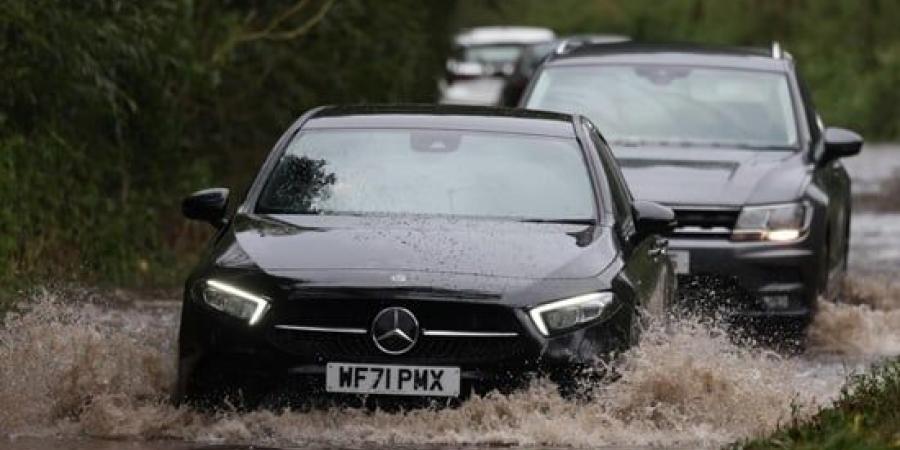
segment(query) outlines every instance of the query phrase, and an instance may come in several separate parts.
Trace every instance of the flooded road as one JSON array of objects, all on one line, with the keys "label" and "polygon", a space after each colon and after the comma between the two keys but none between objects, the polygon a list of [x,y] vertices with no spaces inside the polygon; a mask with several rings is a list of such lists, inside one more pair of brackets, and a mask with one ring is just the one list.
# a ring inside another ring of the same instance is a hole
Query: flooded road
[{"label": "flooded road", "polygon": [[[842,304],[824,304],[810,331],[808,350],[800,356],[788,357],[731,342],[722,331],[687,320],[650,330],[637,348],[616,364],[622,379],[604,386],[591,402],[564,401],[553,386],[542,382],[514,394],[471,399],[459,408],[396,413],[340,408],[311,411],[275,411],[202,413],[168,405],[165,398],[174,375],[174,344],[179,303],[166,298],[135,297],[119,293],[72,290],[37,293],[31,300],[34,308],[21,315],[7,317],[0,334],[0,449],[33,450],[56,447],[83,450],[127,449],[140,450],[179,450],[201,448],[287,447],[292,448],[450,448],[509,445],[531,448],[562,447],[607,448],[665,447],[672,448],[716,447],[748,436],[763,434],[790,419],[792,412],[804,417],[835,397],[847,376],[886,356],[900,354],[900,282],[894,279],[900,272],[900,214],[874,204],[854,214],[850,266],[852,279]],[[861,157],[848,161],[858,195],[881,193],[900,164],[900,148],[870,145]]]}]

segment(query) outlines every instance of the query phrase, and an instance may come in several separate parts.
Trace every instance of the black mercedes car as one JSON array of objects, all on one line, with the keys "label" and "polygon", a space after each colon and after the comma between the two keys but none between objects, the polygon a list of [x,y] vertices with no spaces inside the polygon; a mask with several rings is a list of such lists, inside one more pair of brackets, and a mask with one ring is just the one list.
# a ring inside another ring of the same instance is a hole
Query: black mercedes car
[{"label": "black mercedes car", "polygon": [[778,329],[801,330],[809,323],[819,296],[833,298],[838,292],[847,262],[850,215],[850,181],[840,159],[857,154],[863,145],[860,135],[841,128],[825,128],[814,107],[809,90],[798,73],[794,59],[776,43],[769,49],[623,43],[619,44],[571,46],[549,57],[522,100],[528,108],[584,114],[596,124],[608,139],[628,181],[638,199],[657,201],[674,209],[679,225],[670,236],[671,254],[679,274],[688,275],[679,286],[695,290],[692,301],[707,302],[730,317],[745,322],[776,325]]},{"label": "black mercedes car", "polygon": [[674,277],[661,234],[673,227],[673,211],[651,202],[634,202],[602,136],[582,116],[503,109],[440,106],[324,107],[305,113],[279,140],[233,213],[228,213],[229,190],[218,188],[196,192],[182,203],[186,217],[208,222],[218,229],[212,244],[186,282],[179,340],[176,401],[202,399],[240,387],[244,399],[296,383],[320,393],[434,397],[456,397],[527,374],[568,375],[632,344],[646,311],[665,306],[673,297]]}]

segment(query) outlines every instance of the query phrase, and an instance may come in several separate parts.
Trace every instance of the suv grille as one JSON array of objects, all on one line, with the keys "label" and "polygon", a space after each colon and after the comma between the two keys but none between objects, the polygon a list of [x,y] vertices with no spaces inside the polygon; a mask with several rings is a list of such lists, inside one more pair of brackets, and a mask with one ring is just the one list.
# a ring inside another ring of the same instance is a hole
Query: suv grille
[{"label": "suv grille", "polygon": [[740,211],[739,209],[699,208],[676,208],[674,210],[677,222],[677,227],[673,234],[682,236],[691,235],[718,236],[725,236],[730,235],[737,221]]}]

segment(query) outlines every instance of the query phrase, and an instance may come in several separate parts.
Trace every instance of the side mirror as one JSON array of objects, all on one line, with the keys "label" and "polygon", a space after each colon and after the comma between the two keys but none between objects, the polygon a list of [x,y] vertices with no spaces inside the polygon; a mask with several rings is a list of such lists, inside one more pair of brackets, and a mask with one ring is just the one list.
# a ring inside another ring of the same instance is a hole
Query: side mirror
[{"label": "side mirror", "polygon": [[675,215],[672,209],[654,202],[638,200],[633,203],[633,212],[635,220],[635,226],[637,231],[636,238],[641,239],[654,234],[665,234],[674,230],[676,223]]},{"label": "side mirror", "polygon": [[824,164],[843,157],[848,157],[860,153],[864,140],[860,135],[853,131],[841,128],[830,127],[825,130],[824,141],[824,152],[821,158],[821,163]]},{"label": "side mirror", "polygon": [[208,222],[217,228],[222,226],[225,215],[228,202],[229,190],[226,188],[212,188],[195,192],[182,201],[182,213],[188,219]]}]

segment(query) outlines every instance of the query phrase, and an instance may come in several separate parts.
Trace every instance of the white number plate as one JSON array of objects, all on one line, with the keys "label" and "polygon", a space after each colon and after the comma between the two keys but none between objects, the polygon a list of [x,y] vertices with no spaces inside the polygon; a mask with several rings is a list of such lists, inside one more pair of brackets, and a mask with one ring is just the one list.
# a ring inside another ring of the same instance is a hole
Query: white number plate
[{"label": "white number plate", "polygon": [[455,367],[407,366],[346,363],[328,363],[326,367],[326,392],[369,394],[398,395],[439,396],[451,397],[458,396],[460,389],[460,369]]},{"label": "white number plate", "polygon": [[687,251],[669,250],[668,253],[673,264],[675,273],[678,274],[689,274],[690,270],[690,253]]}]

